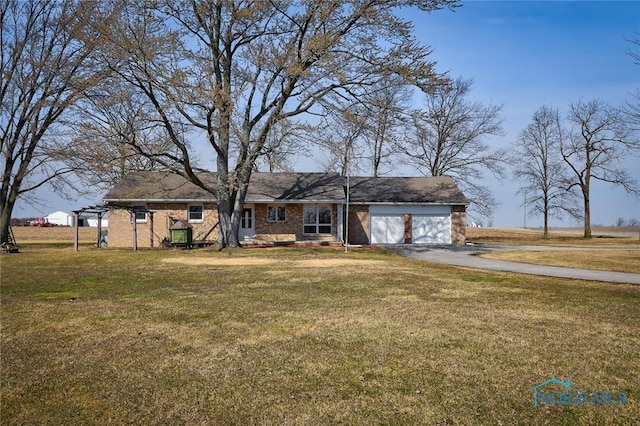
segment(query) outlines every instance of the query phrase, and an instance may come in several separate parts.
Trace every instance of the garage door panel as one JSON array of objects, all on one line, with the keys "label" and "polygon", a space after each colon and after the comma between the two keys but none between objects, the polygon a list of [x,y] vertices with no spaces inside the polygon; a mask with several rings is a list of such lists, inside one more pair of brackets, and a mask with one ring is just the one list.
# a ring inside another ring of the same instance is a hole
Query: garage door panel
[{"label": "garage door panel", "polygon": [[450,216],[436,215],[438,216],[420,215],[416,215],[412,217],[412,243],[421,244],[449,244],[451,241],[451,227]]},{"label": "garage door panel", "polygon": [[371,240],[372,244],[400,244],[404,243],[404,215],[371,215]]}]

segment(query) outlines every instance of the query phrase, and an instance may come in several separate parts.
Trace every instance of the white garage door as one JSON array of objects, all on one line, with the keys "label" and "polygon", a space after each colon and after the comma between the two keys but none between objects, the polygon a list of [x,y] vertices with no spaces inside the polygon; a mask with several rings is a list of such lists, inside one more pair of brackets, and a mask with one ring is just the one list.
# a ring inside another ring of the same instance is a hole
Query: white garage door
[{"label": "white garage door", "polygon": [[404,243],[404,215],[371,215],[371,244],[400,244]]},{"label": "white garage door", "polygon": [[451,224],[449,215],[412,215],[412,243],[419,244],[451,244]]}]

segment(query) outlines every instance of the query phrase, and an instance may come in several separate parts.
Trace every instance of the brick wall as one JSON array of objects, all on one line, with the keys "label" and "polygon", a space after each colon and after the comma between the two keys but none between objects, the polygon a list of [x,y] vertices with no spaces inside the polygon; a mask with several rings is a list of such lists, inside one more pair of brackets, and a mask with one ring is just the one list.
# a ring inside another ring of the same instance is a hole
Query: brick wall
[{"label": "brick wall", "polygon": [[[188,220],[187,204],[177,203],[165,203],[161,204],[148,204],[147,208],[153,211],[153,225],[154,247],[159,247],[163,238],[170,239],[169,227],[177,220]],[[118,248],[129,248],[133,246],[133,227],[130,214],[127,210],[114,210],[109,213],[108,246]],[[218,222],[217,206],[213,204],[204,204],[203,223],[191,223],[193,240],[217,241],[219,234],[218,228],[211,230]],[[137,239],[138,247],[150,247],[151,235],[150,231],[151,223],[148,216],[146,222],[137,222]]]},{"label": "brick wall", "polygon": [[286,222],[269,222],[267,219],[267,207],[279,205],[277,204],[255,204],[255,225],[256,239],[267,241],[299,241],[310,240],[333,241],[337,239],[336,235],[337,225],[337,209],[336,205],[332,205],[332,218],[331,235],[323,234],[303,234],[303,212],[305,204],[280,204],[286,208]]},{"label": "brick wall", "polygon": [[370,234],[369,225],[370,225],[369,216],[369,205],[353,205],[349,204],[349,235],[348,244],[362,244],[364,245],[369,244],[370,240],[369,238]]},{"label": "brick wall", "polygon": [[[256,204],[254,207],[256,239],[270,241],[295,241],[314,240],[333,241],[337,240],[337,207],[332,205],[332,235],[303,234],[303,204],[286,204],[286,222],[267,222],[267,204]],[[163,238],[170,238],[169,228],[175,220],[187,220],[187,205],[178,203],[168,204],[148,204],[148,208],[154,211],[154,246],[159,247]],[[109,247],[132,247],[132,226],[129,212],[122,210],[114,210],[109,213]],[[370,244],[369,213],[369,205],[349,205],[349,244]],[[214,241],[218,239],[219,233],[218,229],[211,230],[218,221],[217,208],[215,204],[204,204],[204,223],[190,223],[193,227],[193,239]],[[466,214],[464,206],[453,206],[451,216],[451,230],[452,244],[465,244]],[[138,247],[150,247],[150,223],[148,219],[146,223],[137,223],[137,231]]]},{"label": "brick wall", "polygon": [[466,206],[452,206],[451,221],[451,244],[464,245],[466,242]]}]

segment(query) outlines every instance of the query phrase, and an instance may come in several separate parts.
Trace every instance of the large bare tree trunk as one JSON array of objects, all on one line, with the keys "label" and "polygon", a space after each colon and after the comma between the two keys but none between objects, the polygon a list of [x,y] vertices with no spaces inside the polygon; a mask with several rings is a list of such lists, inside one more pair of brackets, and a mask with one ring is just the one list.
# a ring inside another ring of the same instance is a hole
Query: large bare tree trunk
[{"label": "large bare tree trunk", "polygon": [[236,214],[235,210],[229,200],[220,200],[218,206],[219,228],[220,230],[218,243],[220,248],[233,247],[239,247],[239,239],[238,235],[239,221],[235,218],[240,217]]},{"label": "large bare tree trunk", "polygon": [[0,212],[0,242],[9,242],[9,228],[11,220],[11,215],[13,208],[15,204],[15,200],[12,202],[2,203],[2,209]]},{"label": "large bare tree trunk", "polygon": [[584,211],[584,231],[583,238],[588,239],[592,238],[591,224],[590,217],[590,202],[589,187],[588,183],[583,187]]},{"label": "large bare tree trunk", "polygon": [[544,222],[543,239],[548,239],[549,237],[548,222],[549,224],[549,206],[548,199],[545,195],[544,206],[544,212],[543,216],[544,218]]},{"label": "large bare tree trunk", "polygon": [[[12,214],[17,198],[22,179],[17,175],[12,183],[11,180],[11,166],[7,165],[3,171],[2,184],[0,188],[0,243],[4,243],[9,241],[9,228]],[[15,182],[19,179],[19,182]]]}]

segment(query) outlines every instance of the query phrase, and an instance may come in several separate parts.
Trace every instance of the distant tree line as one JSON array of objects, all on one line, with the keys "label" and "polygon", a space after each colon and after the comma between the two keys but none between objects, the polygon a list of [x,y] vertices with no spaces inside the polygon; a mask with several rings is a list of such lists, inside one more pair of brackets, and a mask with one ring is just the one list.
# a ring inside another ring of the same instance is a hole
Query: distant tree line
[{"label": "distant tree line", "polygon": [[632,218],[627,220],[623,219],[625,218],[619,217],[616,221],[614,225],[618,227],[626,227],[624,226],[632,227],[636,227],[640,226],[640,220],[635,218]]}]

